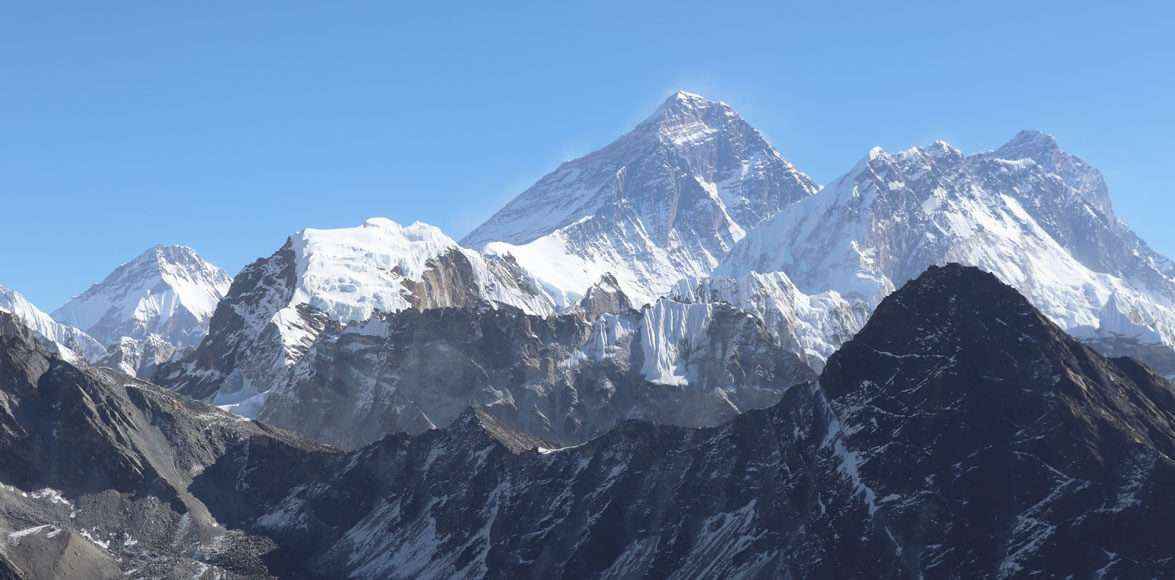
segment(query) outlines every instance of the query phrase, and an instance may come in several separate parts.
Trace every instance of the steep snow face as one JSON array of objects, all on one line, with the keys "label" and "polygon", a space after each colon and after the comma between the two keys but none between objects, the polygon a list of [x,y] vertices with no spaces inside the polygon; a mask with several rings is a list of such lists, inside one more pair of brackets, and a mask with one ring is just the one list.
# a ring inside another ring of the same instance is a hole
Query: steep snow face
[{"label": "steep snow face", "polygon": [[704,276],[714,268],[725,253],[751,229],[777,213],[782,208],[813,193],[817,189],[810,179],[785,160],[761,135],[725,104],[681,91],[668,99],[655,113],[631,131],[603,149],[564,164],[517,197],[463,240],[464,245],[499,255],[510,255],[533,274],[559,306],[571,306],[605,274],[612,274],[637,306],[652,302],[683,276]]},{"label": "steep snow face", "polygon": [[752,272],[786,271],[804,293],[832,291],[873,304],[930,265],[956,262],[976,266],[993,273],[1028,296],[1034,304],[1065,329],[1079,336],[1118,335],[1175,345],[1175,270],[1170,261],[1151,250],[1112,214],[1102,177],[1094,168],[1059,150],[1050,136],[1025,131],[996,152],[966,156],[943,142],[892,154],[876,148],[848,174],[826,187],[820,194],[789,207],[743,240],[717,270],[716,275],[737,276]]},{"label": "steep snow face", "polygon": [[102,342],[111,344],[126,336],[141,341],[155,334],[178,347],[195,346],[207,332],[209,321],[218,302],[226,294],[232,279],[218,267],[204,260],[189,246],[161,246],[152,248],[133,260],[118,267],[106,278],[53,312],[54,318],[83,329]]},{"label": "steep snow face", "polygon": [[[461,247],[436,227],[418,222],[406,227],[385,218],[373,218],[358,227],[333,229],[306,229],[290,237],[280,251],[245,268],[212,318],[210,334],[184,363],[164,368],[157,380],[201,398],[212,397],[219,404],[234,407],[263,394],[286,379],[288,370],[307,352],[324,329],[371,318],[375,313],[463,305],[482,301],[513,306],[531,314],[544,315],[554,312],[552,304],[536,289],[532,280],[512,260],[484,256]],[[253,409],[264,400],[259,398],[246,405]]]},{"label": "steep snow face", "polygon": [[96,360],[104,355],[106,350],[101,343],[80,329],[58,322],[31,303],[21,293],[0,285],[0,312],[7,312],[12,314],[31,330],[60,356],[73,363]]}]

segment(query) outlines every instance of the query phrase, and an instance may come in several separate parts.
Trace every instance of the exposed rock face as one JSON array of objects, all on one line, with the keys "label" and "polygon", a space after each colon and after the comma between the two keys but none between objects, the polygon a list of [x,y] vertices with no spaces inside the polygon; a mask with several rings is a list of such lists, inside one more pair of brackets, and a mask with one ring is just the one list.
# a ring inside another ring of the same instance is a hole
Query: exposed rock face
[{"label": "exposed rock face", "polygon": [[606,274],[594,285],[588,289],[578,306],[578,310],[589,320],[595,320],[605,314],[621,314],[633,311],[634,307],[628,297],[624,293],[614,276]]},{"label": "exposed rock face", "polygon": [[582,446],[550,452],[514,454],[492,436],[494,424],[469,411],[451,427],[414,438],[390,437],[345,458],[322,479],[302,485],[255,522],[283,547],[277,560],[292,568],[351,577],[423,578],[812,577],[867,578],[1050,577],[1157,577],[1166,576],[1175,548],[1162,539],[1175,532],[1175,502],[1168,490],[1175,477],[1175,388],[1130,359],[1107,360],[1065,334],[1012,289],[979,270],[950,266],[931,270],[885,300],[861,333],[830,359],[819,385],[795,386],[772,408],[741,415],[719,428],[694,430],[629,423]]},{"label": "exposed rock face", "polygon": [[716,425],[743,411],[773,405],[788,386],[814,378],[812,372],[792,353],[782,350],[758,320],[726,305],[686,304],[663,300],[641,311],[603,312],[592,321],[579,315],[544,317],[528,315],[514,308],[479,306],[456,309],[407,310],[351,325],[339,332],[324,336],[293,370],[289,382],[270,391],[258,418],[344,448],[354,448],[398,431],[413,434],[450,424],[469,407],[477,406],[504,427],[546,447],[571,445],[599,435],[623,420],[634,419],[696,427]]},{"label": "exposed rock face", "polygon": [[1175,391],[1170,384],[1129,359],[1106,359],[1062,332],[1013,289],[976,270],[954,266],[934,268],[883,303],[862,332],[831,358],[820,382],[843,426],[842,445],[857,458],[857,475],[884,516],[907,561],[936,576],[1029,576],[1040,570],[1051,576],[1151,577],[1163,575],[1161,563],[1175,555],[1175,549],[1145,539],[1168,532],[1175,503],[1165,489],[1175,472]]},{"label": "exposed rock face", "polygon": [[460,247],[436,228],[420,223],[405,227],[382,218],[373,218],[360,227],[329,230],[308,229],[291,237],[275,254],[251,264],[240,273],[213,316],[208,336],[186,360],[162,368],[156,379],[166,386],[251,416],[259,409],[269,390],[287,378],[290,370],[312,346],[322,332],[347,323],[365,320],[379,312],[458,306],[479,302],[515,306],[529,313],[548,314],[554,309],[515,262],[497,257],[485,257]]},{"label": "exposed rock face", "polygon": [[267,577],[264,555],[276,547],[270,539],[226,527],[214,513],[250,514],[248,506],[232,505],[223,498],[241,481],[242,471],[262,469],[249,481],[257,493],[272,489],[279,496],[289,491],[282,480],[306,478],[334,453],[210,407],[185,400],[149,384],[109,370],[74,366],[41,350],[28,330],[5,314],[0,314],[0,574],[19,579],[148,577],[191,578],[205,572],[227,578]]},{"label": "exposed rock face", "polygon": [[97,361],[97,365],[116,369],[131,376],[148,378],[153,377],[160,366],[176,357],[179,350],[173,345],[157,335],[152,335],[142,340],[138,340],[128,337],[123,337],[109,347],[105,357]]},{"label": "exposed rock face", "polygon": [[218,267],[204,260],[191,248],[184,246],[161,246],[152,248],[133,260],[120,266],[104,279],[53,312],[55,319],[81,328],[105,344],[113,344],[123,337],[144,340],[157,335],[177,347],[194,347],[208,331],[209,321],[217,304],[228,290],[232,279]]},{"label": "exposed rock face", "polygon": [[462,241],[466,246],[513,257],[543,284],[557,304],[572,306],[604,274],[611,274],[637,306],[653,302],[683,276],[705,276],[717,265],[720,258],[749,230],[777,213],[782,207],[811,195],[817,189],[810,179],[784,159],[760,134],[725,104],[680,91],[640,125],[605,148],[562,165],[504,207]]},{"label": "exposed rock face", "polygon": [[[883,301],[862,331],[831,357],[819,382],[793,386],[770,408],[745,413],[718,427],[697,430],[630,421],[578,447],[540,450],[491,409],[466,409],[450,426],[413,437],[395,434],[347,455],[312,445],[110,371],[75,367],[41,352],[27,329],[0,314],[0,531],[5,535],[0,570],[12,577],[114,577],[132,571],[152,577],[190,577],[204,570],[230,577],[467,578],[772,577],[905,578],[1010,577],[1164,577],[1175,554],[1168,539],[1175,531],[1175,386],[1130,359],[1106,359],[1066,334],[1010,287],[975,269],[953,266],[932,269]],[[471,319],[469,309],[441,309],[378,318],[367,324],[415,324],[431,315],[459,325],[519,325],[528,319],[487,308]],[[566,316],[549,324],[584,324]]]},{"label": "exposed rock face", "polygon": [[897,153],[874,150],[849,173],[823,189],[819,194],[789,207],[751,233],[726,258],[715,275],[736,277],[751,272],[785,272],[805,294],[835,290],[848,299],[859,298],[872,304],[931,265],[958,262],[982,268],[1017,288],[1054,321],[1081,338],[1122,335],[1175,348],[1175,264],[1153,251],[1113,215],[1102,175],[1083,161],[1062,151],[1051,137],[1035,132],[1024,132],[995,152],[966,155],[942,142]]},{"label": "exposed rock face", "polygon": [[723,303],[731,304],[761,319],[786,350],[800,354],[812,369],[820,370],[828,357],[864,325],[871,309],[870,304],[860,299],[846,299],[834,290],[809,295],[801,292],[783,272],[763,273],[751,272],[735,278],[687,278],[679,282],[671,293],[675,300],[692,303],[698,302]]},{"label": "exposed rock face", "polygon": [[1112,334],[1083,339],[1086,343],[1104,355],[1111,357],[1128,357],[1144,363],[1153,370],[1171,380],[1175,380],[1175,351],[1163,344],[1143,341],[1133,337]]}]

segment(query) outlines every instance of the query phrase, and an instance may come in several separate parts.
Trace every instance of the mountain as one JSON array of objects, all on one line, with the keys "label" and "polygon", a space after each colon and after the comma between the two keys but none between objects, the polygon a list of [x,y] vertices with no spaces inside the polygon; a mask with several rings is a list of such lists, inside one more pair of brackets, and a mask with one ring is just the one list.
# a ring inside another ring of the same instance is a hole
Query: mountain
[{"label": "mountain", "polygon": [[1169,538],[1175,529],[1175,386],[1131,359],[1107,359],[1065,333],[1012,288],[976,268],[933,267],[882,301],[864,328],[831,357],[819,381],[793,386],[770,408],[740,414],[717,428],[693,429],[631,421],[576,447],[534,450],[486,410],[466,409],[450,426],[413,437],[394,434],[348,454],[317,446],[109,370],[75,366],[43,352],[30,331],[10,315],[0,314],[0,518],[0,574],[10,578],[123,577],[451,578],[808,577],[926,579],[969,577],[1164,577],[1175,557]]},{"label": "mountain", "polygon": [[800,355],[811,368],[820,370],[829,356],[863,326],[871,309],[869,304],[859,299],[847,299],[834,290],[809,295],[800,291],[784,272],[761,273],[750,272],[737,277],[685,278],[678,282],[670,293],[674,300],[689,303],[715,303],[732,305],[762,320],[768,330],[781,344],[785,350]]},{"label": "mountain", "polygon": [[35,333],[49,348],[65,358],[74,362],[99,359],[105,354],[106,348],[97,340],[77,328],[58,322],[31,303],[21,294],[14,290],[0,286],[0,311],[12,314]]},{"label": "mountain", "polygon": [[268,482],[251,475],[252,494],[271,488],[279,499],[289,492],[284,479],[306,479],[335,453],[257,423],[253,423],[110,370],[75,365],[43,351],[29,329],[8,313],[0,313],[0,478],[0,577],[24,580],[70,578],[191,578],[196,577],[267,578],[265,557],[275,546],[272,540],[217,521],[224,513],[247,513],[248,507],[232,503],[231,494],[244,471],[257,470],[270,474]]},{"label": "mountain", "polygon": [[698,95],[678,91],[633,130],[602,149],[559,166],[462,239],[463,245],[492,254],[509,255],[536,277],[557,304],[570,307],[603,276],[610,273],[638,307],[664,295],[682,276],[707,276],[727,251],[750,230],[792,203],[812,195],[817,189],[810,179],[784,159],[764,138],[725,103],[710,101]]},{"label": "mountain", "polygon": [[151,335],[141,341],[130,337],[123,337],[108,347],[106,355],[96,361],[96,365],[119,370],[131,376],[138,377],[152,377],[161,365],[174,359],[179,351],[176,347],[157,335]]},{"label": "mountain", "polygon": [[1088,339],[1123,338],[1175,347],[1175,265],[1152,250],[1114,216],[1107,189],[1100,173],[1083,161],[1061,150],[1052,137],[1027,130],[994,152],[965,155],[943,142],[891,154],[876,148],[851,171],[814,196],[786,208],[740,241],[716,271],[715,276],[738,276],[753,272],[786,272],[803,293],[835,292],[873,304],[930,265],[957,261],[990,271],[1025,294],[1034,304],[1069,332]]},{"label": "mountain", "polygon": [[373,218],[358,227],[331,229],[306,229],[291,236],[274,255],[255,261],[240,272],[211,318],[208,336],[185,359],[163,366],[156,377],[162,384],[201,399],[212,399],[245,414],[255,413],[267,391],[286,380],[290,369],[311,347],[321,332],[352,322],[363,321],[380,312],[465,305],[480,302],[513,306],[533,315],[553,313],[552,304],[537,290],[529,276],[510,259],[482,255],[462,247],[433,226],[421,223],[404,226],[383,218]]},{"label": "mountain", "polygon": [[[882,301],[863,330],[831,358],[819,383],[790,388],[775,407],[740,415],[721,427],[697,430],[630,422],[579,447],[519,452],[503,441],[497,424],[484,414],[469,410],[450,427],[414,437],[391,436],[345,457],[303,483],[248,525],[278,542],[276,561],[291,569],[337,577],[432,578],[664,578],[739,577],[754,578],[1165,577],[1175,554],[1169,541],[1175,514],[1175,386],[1130,359],[1107,359],[1067,335],[1014,290],[980,270],[954,265],[931,269]],[[240,493],[273,498],[254,493],[246,478]]]},{"label": "mountain", "polygon": [[813,372],[794,354],[782,348],[759,320],[723,303],[682,303],[663,298],[639,311],[622,308],[587,318],[579,314],[546,317],[526,314],[515,307],[479,305],[384,314],[325,333],[291,371],[289,381],[270,390],[256,415],[258,419],[349,450],[394,433],[416,434],[450,424],[471,407],[478,407],[497,423],[537,446],[552,448],[583,443],[632,418],[691,427],[715,426],[746,410],[771,406],[792,385],[815,378]]},{"label": "mountain", "polygon": [[177,347],[196,346],[207,332],[209,320],[217,304],[227,291],[232,279],[220,269],[204,260],[190,247],[160,245],[152,248],[136,258],[120,266],[104,279],[53,312],[54,319],[81,328],[105,344],[113,344],[123,337],[143,340],[155,334]]}]

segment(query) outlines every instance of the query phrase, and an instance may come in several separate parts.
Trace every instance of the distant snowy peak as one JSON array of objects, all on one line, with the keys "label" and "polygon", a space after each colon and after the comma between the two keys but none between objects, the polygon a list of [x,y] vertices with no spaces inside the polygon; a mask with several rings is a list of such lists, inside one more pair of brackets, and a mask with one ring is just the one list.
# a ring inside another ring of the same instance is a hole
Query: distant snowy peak
[{"label": "distant snowy peak", "polygon": [[96,360],[105,354],[105,349],[101,343],[78,328],[60,323],[28,301],[22,294],[14,290],[0,286],[0,312],[11,313],[45,342],[47,347],[72,363]]},{"label": "distant snowy peak", "polygon": [[1100,172],[1083,160],[1062,150],[1053,136],[1034,130],[1025,130],[1020,132],[1010,141],[992,153],[991,157],[1008,160],[1029,159],[1048,172],[1058,176],[1071,187],[1074,192],[1094,206],[1101,213],[1116,220],[1107,186]]},{"label": "distant snowy peak", "polygon": [[141,341],[155,334],[176,346],[194,346],[204,337],[213,311],[230,286],[231,278],[218,267],[204,260],[191,248],[184,246],[170,246],[158,245],[117,268],[102,281],[53,312],[53,318],[84,329],[100,341],[111,345],[124,336]]},{"label": "distant snowy peak", "polygon": [[1112,333],[1175,344],[1175,286],[1170,261],[1154,252],[1114,217],[1100,173],[1080,159],[1062,151],[1050,136],[1026,130],[995,152],[966,155],[944,143],[892,153],[874,148],[854,169],[813,196],[789,207],[741,241],[717,270],[716,275],[737,276],[750,272],[786,272],[804,293],[832,290],[873,304],[931,265],[958,262],[990,271],[1028,296],[1034,304],[1069,331],[1081,335]]},{"label": "distant snowy peak", "polygon": [[745,233],[787,206],[816,192],[816,185],[792,165],[728,105],[685,92],[677,92],[634,129],[602,149],[558,166],[462,240],[466,246],[513,258],[540,280],[557,304],[572,305],[605,274],[612,274],[636,305],[652,302],[682,277],[707,275]]}]

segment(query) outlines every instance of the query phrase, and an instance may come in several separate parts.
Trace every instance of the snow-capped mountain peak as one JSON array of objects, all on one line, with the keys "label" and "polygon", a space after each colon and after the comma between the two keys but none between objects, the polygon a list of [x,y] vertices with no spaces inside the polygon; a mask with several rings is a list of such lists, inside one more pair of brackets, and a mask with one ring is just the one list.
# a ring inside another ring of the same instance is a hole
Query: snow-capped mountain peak
[{"label": "snow-capped mountain peak", "polygon": [[1170,261],[1152,251],[1113,216],[1108,194],[1099,172],[1084,161],[1061,150],[1051,136],[1026,130],[994,152],[965,155],[943,142],[891,154],[875,147],[854,169],[813,196],[787,208],[741,241],[716,271],[716,275],[736,277],[749,272],[786,272],[802,291],[809,294],[832,290],[873,304],[931,265],[958,262],[990,271],[1028,296],[1034,304],[1067,330],[1084,336],[1126,333],[1143,341],[1158,337],[1169,346],[1175,345],[1175,278]]},{"label": "snow-capped mountain peak", "polygon": [[232,279],[218,267],[204,260],[191,247],[176,245],[156,245],[130,261],[120,266],[104,279],[53,312],[54,318],[83,329],[102,342],[112,343],[125,336],[141,340],[155,334],[178,346],[195,346],[206,333],[208,322],[219,301],[228,290]]},{"label": "snow-capped mountain peak", "polygon": [[572,306],[605,274],[612,274],[635,304],[646,304],[665,293],[683,276],[706,276],[730,248],[750,230],[788,205],[817,191],[814,182],[793,166],[728,105],[679,90],[634,129],[602,149],[561,165],[524,192],[463,239],[463,245],[514,258],[544,284],[556,303]]},{"label": "snow-capped mountain peak", "polygon": [[995,158],[1007,160],[1030,160],[1038,165],[1045,171],[1058,177],[1071,187],[1073,192],[1089,203],[1100,212],[1112,220],[1116,220],[1107,186],[1101,173],[1082,159],[1063,150],[1053,136],[1036,130],[1022,130],[1008,142],[989,155]]},{"label": "snow-capped mountain peak", "polygon": [[30,302],[21,293],[0,285],[0,311],[9,313],[19,320],[41,339],[48,348],[73,363],[88,360],[96,360],[106,353],[102,344],[78,328],[58,322]]},{"label": "snow-capped mountain peak", "polygon": [[200,398],[214,397],[218,404],[235,405],[250,397],[263,397],[312,346],[322,331],[345,324],[367,320],[376,314],[483,303],[509,305],[538,316],[553,313],[553,306],[514,261],[496,256],[486,256],[462,247],[434,226],[419,222],[406,226],[385,218],[370,218],[359,226],[328,229],[308,228],[293,234],[276,253],[244,267],[211,320],[209,334],[190,359],[163,370],[156,380]]},{"label": "snow-capped mountain peak", "polygon": [[724,123],[733,122],[741,122],[741,118],[729,105],[720,101],[711,101],[700,95],[683,91],[679,91],[670,97],[649,117],[637,129],[654,128],[665,143],[677,146],[688,146],[702,141],[721,129]]}]

